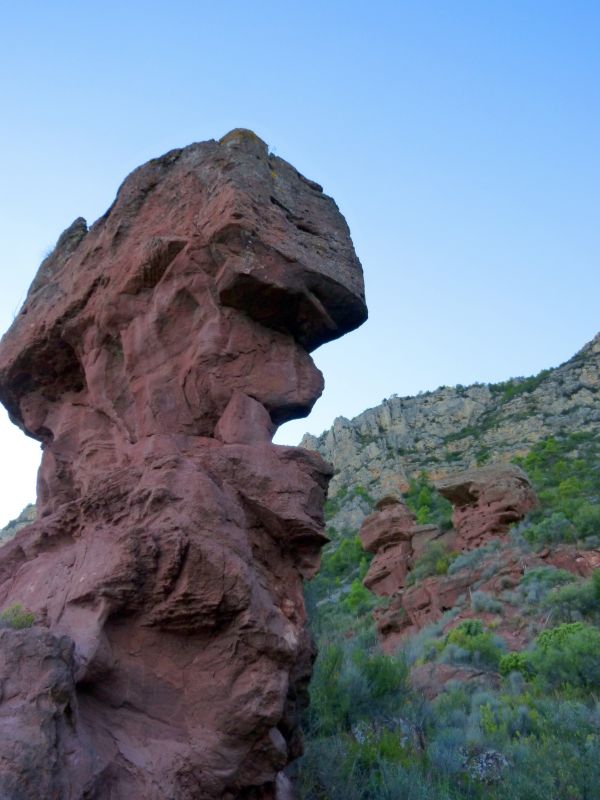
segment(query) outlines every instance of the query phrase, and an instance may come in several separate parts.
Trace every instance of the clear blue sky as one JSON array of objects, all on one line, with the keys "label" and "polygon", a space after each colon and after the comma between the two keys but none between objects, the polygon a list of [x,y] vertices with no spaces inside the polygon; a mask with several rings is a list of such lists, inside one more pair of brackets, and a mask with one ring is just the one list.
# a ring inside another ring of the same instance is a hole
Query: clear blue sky
[{"label": "clear blue sky", "polygon": [[[446,384],[492,381],[534,372],[567,359],[600,329],[600,3],[573,0],[438,2],[236,2],[72,2],[23,0],[3,5],[0,32],[0,219],[1,267],[0,327],[7,328],[42,258],[64,228],[80,214],[91,222],[107,208],[124,176],[138,164],[178,145],[220,136],[235,126],[252,127],[275,151],[325,187],[346,215],[365,271],[370,320],[361,330],[315,353],[328,385],[311,418],[282,427],[277,440],[296,444],[304,430],[319,433],[339,415],[352,416],[393,393],[408,394]],[[0,422],[0,526],[32,498],[38,449],[2,418]]]}]

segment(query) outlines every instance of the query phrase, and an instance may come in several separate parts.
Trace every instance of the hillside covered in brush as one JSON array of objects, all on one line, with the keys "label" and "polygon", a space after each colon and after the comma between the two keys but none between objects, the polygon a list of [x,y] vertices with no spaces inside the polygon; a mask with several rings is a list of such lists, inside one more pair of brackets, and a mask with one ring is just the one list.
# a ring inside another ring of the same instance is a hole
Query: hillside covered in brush
[{"label": "hillside covered in brush", "polygon": [[333,462],[336,473],[326,508],[331,542],[325,549],[321,571],[306,588],[318,654],[305,723],[306,752],[296,771],[302,800],[599,800],[600,788],[600,336],[565,364],[531,379],[517,379],[495,386],[445,388],[414,398],[393,398],[351,421],[340,419],[322,437],[303,440]]}]

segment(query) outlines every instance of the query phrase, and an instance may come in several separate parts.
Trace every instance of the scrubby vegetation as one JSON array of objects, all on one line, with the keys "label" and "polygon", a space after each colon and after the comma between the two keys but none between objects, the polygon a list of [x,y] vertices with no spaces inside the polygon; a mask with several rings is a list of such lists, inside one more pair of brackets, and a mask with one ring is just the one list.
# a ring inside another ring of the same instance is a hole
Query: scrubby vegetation
[{"label": "scrubby vegetation", "polygon": [[577,432],[561,437],[550,437],[536,444],[526,457],[514,459],[529,475],[540,499],[540,507],[531,514],[530,521],[523,535],[531,544],[540,546],[565,542],[584,541],[588,547],[600,546],[600,436],[595,432]]},{"label": "scrubby vegetation", "polygon": [[496,395],[500,395],[502,402],[508,402],[518,396],[524,394],[532,392],[554,371],[550,369],[544,369],[536,375],[525,378],[521,377],[516,378],[512,378],[506,381],[493,384],[489,384],[490,391]]},{"label": "scrubby vegetation", "polygon": [[374,506],[374,500],[369,493],[366,488],[360,485],[356,485],[351,488],[345,486],[340,488],[334,496],[327,499],[324,510],[326,520],[329,520],[339,512],[342,507],[353,499],[357,498],[363,501],[369,509]]},{"label": "scrubby vegetation", "polygon": [[503,640],[485,628],[484,624],[479,619],[465,619],[452,628],[438,646],[444,661],[452,663],[469,663],[484,667],[497,668],[503,651],[505,647]]},{"label": "scrubby vegetation", "polygon": [[[302,800],[555,800],[600,800],[600,569],[587,580],[551,565],[526,568],[519,582],[509,581],[497,596],[476,587],[440,619],[409,638],[394,656],[382,656],[376,641],[372,610],[378,602],[361,585],[369,562],[355,533],[346,532],[327,548],[321,574],[306,587],[312,626],[320,650],[310,691],[312,703],[306,717],[306,753],[297,765],[297,782]],[[587,548],[600,545],[600,449],[597,435],[581,432],[540,441],[520,462],[531,477],[542,504],[513,533],[510,542],[493,541],[476,550],[458,555],[432,543],[414,565],[415,580],[431,575],[454,575],[485,566],[483,581],[502,565],[505,548],[522,548],[522,555],[571,543]],[[424,475],[411,481],[406,501],[422,523],[449,521],[449,509],[442,504]],[[474,680],[449,681],[435,699],[428,700],[411,686],[411,670],[455,669]],[[525,642],[517,646],[498,632],[504,605],[531,631]],[[516,382],[492,389],[507,395],[533,390],[535,382]]]},{"label": "scrubby vegetation", "polygon": [[419,476],[410,480],[408,489],[404,496],[406,504],[416,516],[417,524],[436,524],[443,530],[451,528],[452,507],[451,503],[436,492],[428,477],[425,473],[421,473]]},{"label": "scrubby vegetation", "polygon": [[600,711],[594,697],[589,695],[590,679],[597,685],[600,656],[598,630],[589,626],[550,629],[546,638],[541,634],[532,653],[499,654],[489,633],[476,621],[463,621],[446,635],[444,649],[454,646],[484,655],[491,666],[498,664],[503,677],[499,688],[480,689],[474,684],[451,684],[431,703],[411,688],[408,678],[409,660],[403,651],[392,657],[377,653],[373,633],[367,618],[356,619],[352,637],[336,635],[327,645],[322,642],[311,689],[312,704],[306,722],[307,737],[306,752],[299,764],[297,778],[301,797],[307,800],[516,800],[597,800],[600,783]]},{"label": "scrubby vegetation", "polygon": [[18,630],[28,628],[34,625],[35,619],[34,614],[26,609],[19,603],[15,603],[0,613],[0,627],[9,627]]},{"label": "scrubby vegetation", "polygon": [[435,575],[446,575],[453,561],[459,555],[456,552],[450,551],[448,547],[441,543],[433,541],[427,544],[422,555],[416,559],[407,581],[409,586],[424,578]]}]

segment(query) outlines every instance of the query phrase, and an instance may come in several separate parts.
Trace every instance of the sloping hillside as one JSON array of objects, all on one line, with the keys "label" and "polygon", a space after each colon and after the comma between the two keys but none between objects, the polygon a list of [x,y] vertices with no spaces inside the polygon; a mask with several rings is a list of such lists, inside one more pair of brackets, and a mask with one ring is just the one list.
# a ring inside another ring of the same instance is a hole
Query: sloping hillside
[{"label": "sloping hillside", "polygon": [[[331,543],[325,548],[321,572],[306,588],[312,628],[319,652],[310,689],[311,703],[305,722],[307,752],[297,767],[297,784],[303,800],[600,800],[600,528],[600,336],[562,366],[530,379],[517,379],[494,386],[444,389],[414,398],[394,398],[350,421],[341,419],[320,438],[305,437],[304,446],[315,447],[334,464],[336,475],[326,508]],[[510,461],[518,465],[476,472],[527,474],[538,501],[521,503],[494,482],[467,502],[459,475],[464,467]],[[363,544],[377,553],[363,551],[357,529],[380,497],[377,510],[362,527]],[[405,506],[393,499],[403,493]]]},{"label": "sloping hillside", "polygon": [[407,488],[410,479],[425,471],[433,481],[450,473],[526,455],[536,442],[562,432],[591,431],[600,426],[600,333],[573,357],[560,366],[527,378],[516,378],[497,384],[475,384],[471,386],[444,387],[412,397],[392,396],[375,408],[369,409],[353,419],[337,418],[332,427],[318,437],[306,435],[300,445],[317,451],[334,466],[335,473],[328,495],[339,503],[330,523],[338,529],[358,527],[369,508],[354,491],[358,486],[374,499]]},{"label": "sloping hillside", "polygon": [[360,484],[369,489],[375,485],[381,493],[423,470],[431,471],[433,478],[486,463],[490,460],[509,460],[516,455],[524,455],[536,441],[562,431],[589,430],[600,423],[600,333],[572,358],[560,366],[528,378],[517,378],[498,384],[475,384],[471,386],[443,387],[411,397],[392,396],[375,408],[369,409],[353,419],[337,418],[333,426],[318,437],[305,435],[301,445],[318,451],[333,464],[336,473],[331,486],[332,495],[341,487]]}]

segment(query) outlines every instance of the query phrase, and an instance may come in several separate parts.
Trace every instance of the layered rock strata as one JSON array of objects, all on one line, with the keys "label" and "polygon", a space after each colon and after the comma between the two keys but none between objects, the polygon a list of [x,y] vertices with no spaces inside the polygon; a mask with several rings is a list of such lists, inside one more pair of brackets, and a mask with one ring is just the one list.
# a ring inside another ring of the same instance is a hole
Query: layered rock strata
[{"label": "layered rock strata", "polygon": [[44,445],[38,484],[38,517],[0,549],[0,609],[19,604],[36,615],[32,629],[0,632],[0,727],[0,795],[7,800],[124,800],[263,799],[290,796],[283,769],[301,750],[298,719],[313,654],[307,631],[301,581],[315,573],[324,541],[322,508],[331,471],[321,457],[302,449],[272,445],[271,438],[279,423],[309,413],[324,383],[308,351],[360,325],[366,317],[362,272],[343,217],[318,184],[306,179],[249,131],[237,130],[220,140],[195,144],[150,161],[127,177],[109,211],[90,228],[79,218],[61,236],[53,253],[42,263],[22,309],[0,345],[0,397],[17,426]]}]

